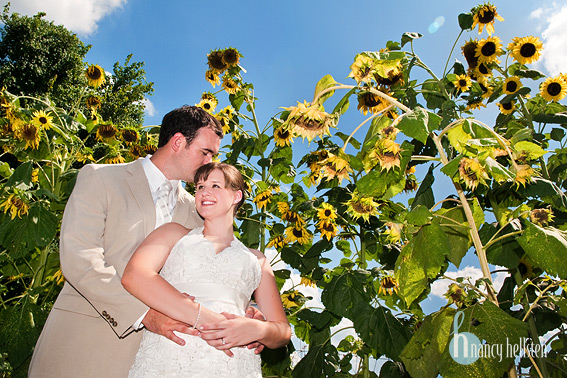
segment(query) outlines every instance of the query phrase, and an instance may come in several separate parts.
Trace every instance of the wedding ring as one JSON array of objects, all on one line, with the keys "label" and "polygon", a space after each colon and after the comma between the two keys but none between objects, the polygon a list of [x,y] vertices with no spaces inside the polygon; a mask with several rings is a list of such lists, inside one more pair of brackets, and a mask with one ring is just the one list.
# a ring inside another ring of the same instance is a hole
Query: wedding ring
[{"label": "wedding ring", "polygon": [[225,345],[226,343],[223,337],[222,339],[221,337],[222,345]]}]

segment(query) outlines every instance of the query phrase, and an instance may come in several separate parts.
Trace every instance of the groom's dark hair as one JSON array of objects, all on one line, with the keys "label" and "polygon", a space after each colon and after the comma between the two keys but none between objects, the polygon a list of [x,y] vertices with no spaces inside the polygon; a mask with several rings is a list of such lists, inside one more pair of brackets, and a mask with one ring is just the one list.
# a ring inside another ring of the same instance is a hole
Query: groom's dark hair
[{"label": "groom's dark hair", "polygon": [[214,131],[217,136],[222,139],[223,135],[222,125],[216,118],[201,108],[194,106],[185,105],[167,113],[163,118],[159,136],[158,148],[167,144],[173,135],[179,132],[184,135],[188,147],[195,138],[197,133],[200,128],[207,127]]}]

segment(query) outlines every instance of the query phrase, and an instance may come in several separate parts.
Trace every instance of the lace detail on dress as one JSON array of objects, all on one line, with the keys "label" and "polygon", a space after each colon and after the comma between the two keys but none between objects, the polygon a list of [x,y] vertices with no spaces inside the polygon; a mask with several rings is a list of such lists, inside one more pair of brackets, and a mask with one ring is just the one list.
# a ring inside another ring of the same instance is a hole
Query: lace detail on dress
[{"label": "lace detail on dress", "polygon": [[[229,247],[217,254],[208,240],[203,237],[202,227],[193,230],[174,246],[160,274],[164,278],[181,291],[196,296],[195,301],[216,312],[227,312],[239,315],[243,315],[253,292],[259,285],[261,278],[261,268],[256,256],[236,238]],[[186,345],[182,347],[164,337],[144,330],[143,338],[133,366],[129,373],[129,378],[170,377],[182,378],[199,377],[232,377],[236,378],[261,377],[261,365],[260,356],[246,348],[232,348],[235,357],[230,358],[223,352],[215,349],[199,338],[181,334],[177,334],[186,341]]]}]

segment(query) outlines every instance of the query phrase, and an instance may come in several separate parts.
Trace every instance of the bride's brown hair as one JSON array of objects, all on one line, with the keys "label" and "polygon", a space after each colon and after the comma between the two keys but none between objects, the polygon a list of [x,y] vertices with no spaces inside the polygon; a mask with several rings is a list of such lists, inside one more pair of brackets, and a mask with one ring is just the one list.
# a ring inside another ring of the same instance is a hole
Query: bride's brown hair
[{"label": "bride's brown hair", "polygon": [[225,180],[226,187],[230,188],[234,191],[241,191],[242,197],[240,201],[236,205],[234,209],[234,215],[246,200],[246,183],[242,175],[238,169],[232,165],[225,163],[212,162],[202,166],[195,172],[194,181],[196,185],[198,182],[207,180],[210,173],[217,169],[222,172]]}]

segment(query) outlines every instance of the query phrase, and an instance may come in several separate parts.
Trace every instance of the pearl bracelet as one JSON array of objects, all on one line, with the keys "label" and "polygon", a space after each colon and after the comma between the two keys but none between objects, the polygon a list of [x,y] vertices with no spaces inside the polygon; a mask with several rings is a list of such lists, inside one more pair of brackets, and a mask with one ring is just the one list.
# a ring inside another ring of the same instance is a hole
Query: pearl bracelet
[{"label": "pearl bracelet", "polygon": [[198,323],[201,311],[201,305],[199,302],[198,307],[198,312],[195,322],[193,326],[193,329],[196,329],[197,327],[197,323]]}]

